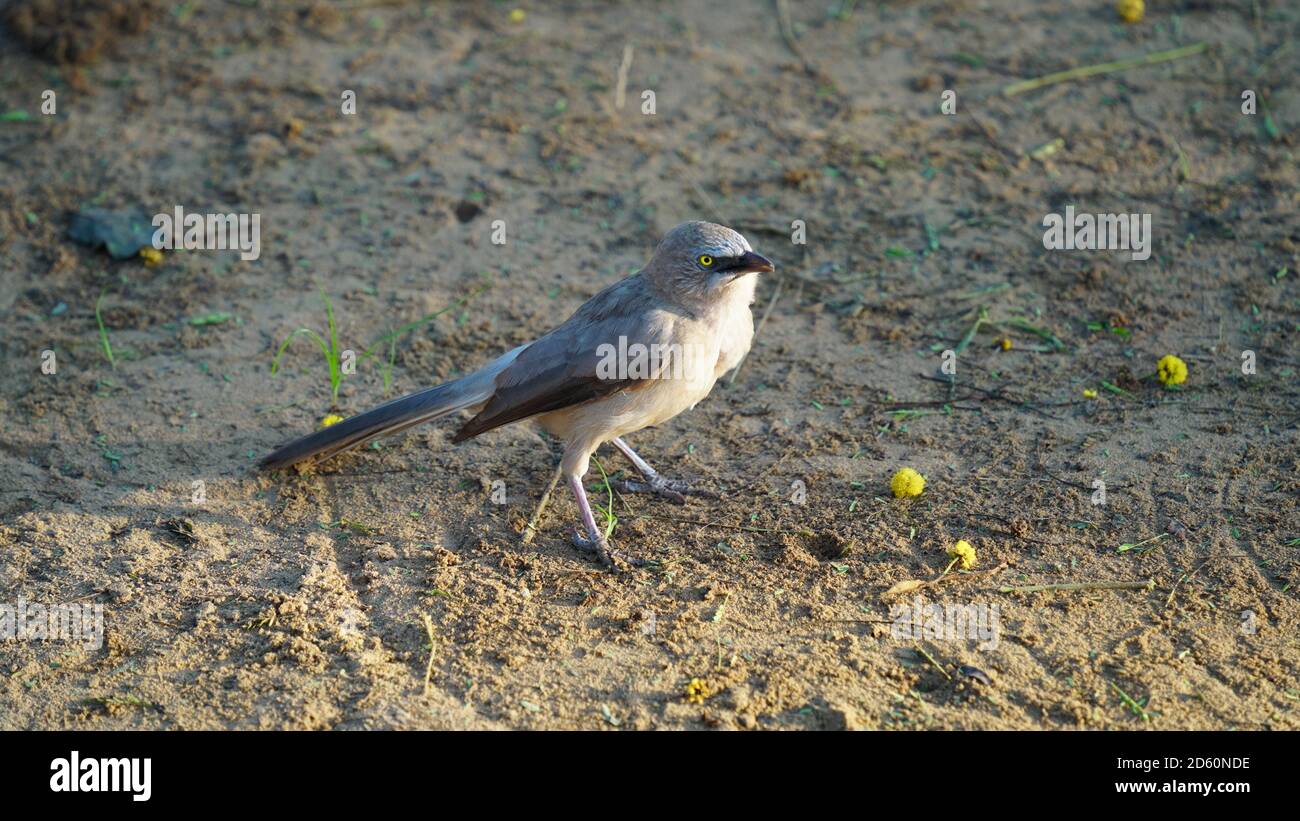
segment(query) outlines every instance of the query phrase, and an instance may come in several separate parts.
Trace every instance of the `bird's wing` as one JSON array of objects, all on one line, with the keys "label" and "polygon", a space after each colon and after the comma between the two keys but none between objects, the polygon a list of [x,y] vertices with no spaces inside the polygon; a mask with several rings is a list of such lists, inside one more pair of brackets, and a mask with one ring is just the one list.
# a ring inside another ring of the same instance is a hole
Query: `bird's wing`
[{"label": "bird's wing", "polygon": [[[594,400],[622,390],[633,390],[650,383],[672,365],[674,325],[683,319],[681,314],[656,299],[637,275],[609,287],[581,307],[569,320],[524,349],[496,379],[496,389],[484,408],[455,434],[452,440],[458,442],[512,422]],[[638,343],[661,354],[645,360],[647,368],[610,369],[610,356]],[[626,341],[620,349],[620,336]]]}]

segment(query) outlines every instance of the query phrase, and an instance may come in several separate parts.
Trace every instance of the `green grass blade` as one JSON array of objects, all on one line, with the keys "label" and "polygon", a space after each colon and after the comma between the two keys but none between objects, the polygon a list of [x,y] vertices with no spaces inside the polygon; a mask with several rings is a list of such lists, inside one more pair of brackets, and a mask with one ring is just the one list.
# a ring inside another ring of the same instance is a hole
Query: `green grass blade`
[{"label": "green grass blade", "polygon": [[402,326],[393,331],[378,338],[368,347],[358,355],[358,362],[375,355],[375,349],[382,345],[393,341],[410,332],[427,324],[438,317],[456,308],[461,307],[488,288],[490,284],[484,284],[477,288],[468,295],[420,319]]},{"label": "green grass blade", "polygon": [[613,514],[614,506],[614,501],[612,485],[609,480],[605,470],[599,460],[593,458],[592,460],[596,465],[601,474],[608,496],[607,507],[596,506],[601,510],[606,523],[604,535],[607,540],[610,537],[617,523],[617,517]]},{"label": "green grass blade", "polygon": [[286,337],[273,360],[272,367],[272,375],[278,372],[279,361],[287,348],[294,338],[301,335],[306,335],[313,340],[320,349],[328,361],[329,356],[329,352],[326,344],[324,340],[319,334],[312,330],[307,328],[299,328]]},{"label": "green grass blade", "polygon": [[112,369],[116,369],[114,353],[110,342],[108,333],[103,321],[101,313],[101,304],[106,292],[102,292],[95,305],[95,313],[102,350]]}]

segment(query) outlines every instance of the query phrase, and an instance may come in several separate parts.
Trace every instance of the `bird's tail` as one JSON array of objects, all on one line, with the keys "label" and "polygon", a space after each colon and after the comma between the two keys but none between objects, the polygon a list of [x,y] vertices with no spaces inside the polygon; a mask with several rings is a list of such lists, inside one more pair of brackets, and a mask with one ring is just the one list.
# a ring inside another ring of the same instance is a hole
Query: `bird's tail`
[{"label": "bird's tail", "polygon": [[324,459],[379,438],[487,401],[495,389],[495,376],[514,359],[520,349],[515,349],[481,370],[460,379],[413,393],[386,403],[286,444],[260,460],[259,466],[265,469],[284,468],[311,458]]}]

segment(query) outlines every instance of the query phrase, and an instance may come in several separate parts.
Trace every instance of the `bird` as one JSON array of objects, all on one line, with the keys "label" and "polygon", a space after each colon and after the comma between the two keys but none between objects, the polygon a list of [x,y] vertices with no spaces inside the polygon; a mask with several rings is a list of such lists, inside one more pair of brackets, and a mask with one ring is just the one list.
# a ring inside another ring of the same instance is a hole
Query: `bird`
[{"label": "bird", "polygon": [[322,460],[408,428],[461,411],[474,414],[451,437],[455,444],[504,425],[530,419],[565,444],[559,467],[578,505],[582,526],[573,533],[572,544],[593,554],[607,567],[648,564],[644,559],[614,548],[596,523],[583,483],[592,456],[602,444],[611,443],[632,463],[642,480],[622,482],[624,492],[657,494],[681,505],[688,495],[717,497],[715,493],[663,476],[631,448],[623,437],[670,420],[705,399],[718,379],[741,363],[750,350],[754,334],[752,309],[758,274],[774,272],[774,263],[756,252],[739,232],[712,222],[688,221],[668,230],[643,268],[596,293],[561,324],[531,343],[515,347],[469,375],[403,396],[286,444],[260,460],[262,469],[279,470],[311,459]]}]

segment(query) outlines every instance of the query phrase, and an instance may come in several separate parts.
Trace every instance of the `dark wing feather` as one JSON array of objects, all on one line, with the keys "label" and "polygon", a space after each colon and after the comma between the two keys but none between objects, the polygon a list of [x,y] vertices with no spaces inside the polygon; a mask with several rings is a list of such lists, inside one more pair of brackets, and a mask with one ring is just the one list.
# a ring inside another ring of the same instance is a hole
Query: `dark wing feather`
[{"label": "dark wing feather", "polygon": [[[600,346],[606,343],[618,348],[620,335],[627,338],[627,344],[667,344],[672,338],[672,326],[680,317],[673,308],[657,299],[637,274],[607,288],[583,305],[570,319],[526,348],[496,379],[496,390],[488,403],[453,436],[456,443],[509,423],[601,398],[621,390],[638,388],[660,374],[653,373],[644,378],[603,378],[598,372]],[[658,363],[660,372],[668,365],[668,358]]]}]

